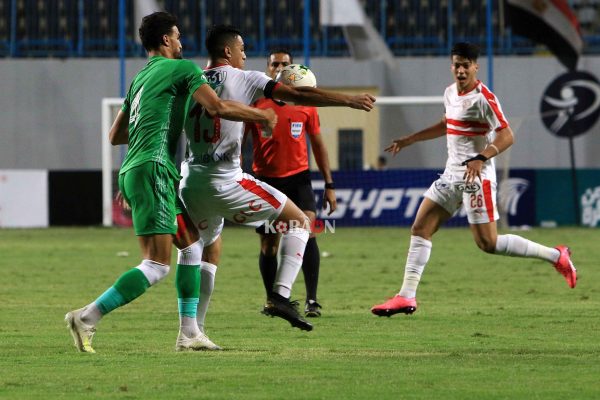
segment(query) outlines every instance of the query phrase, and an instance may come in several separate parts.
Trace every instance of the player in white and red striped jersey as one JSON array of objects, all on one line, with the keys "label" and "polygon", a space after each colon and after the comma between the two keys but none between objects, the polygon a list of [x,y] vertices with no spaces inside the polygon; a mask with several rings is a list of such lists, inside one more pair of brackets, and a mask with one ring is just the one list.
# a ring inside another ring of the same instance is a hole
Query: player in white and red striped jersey
[{"label": "player in white and red striped jersey", "polygon": [[[183,179],[180,186],[180,196],[191,219],[200,234],[199,240],[178,253],[178,271],[197,272],[195,268],[201,267],[200,298],[197,291],[190,291],[187,282],[194,279],[177,279],[180,302],[180,331],[195,334],[195,329],[202,329],[220,254],[220,236],[224,218],[236,223],[273,223],[282,230],[281,251],[281,261],[265,313],[283,318],[302,330],[312,330],[312,325],[302,318],[290,300],[291,288],[302,264],[304,250],[309,236],[310,225],[306,216],[287,196],[269,185],[244,173],[240,167],[241,144],[243,135],[243,123],[221,120],[218,115],[209,115],[200,105],[190,102],[186,118],[185,127],[190,153],[181,168]],[[321,106],[344,106],[365,111],[372,110],[375,98],[369,94],[349,95],[308,87],[296,88],[277,83],[262,72],[243,70],[246,57],[241,33],[233,27],[221,25],[213,28],[207,34],[206,45],[210,58],[206,72],[208,82],[222,100],[233,100],[249,105],[259,97],[275,98],[304,105]],[[196,313],[189,305],[194,303],[198,304]]]},{"label": "player in white and red striped jersey", "polygon": [[479,50],[477,46],[467,43],[456,43],[451,52],[452,61],[451,68],[455,82],[447,88],[444,94],[445,115],[440,122],[419,132],[395,140],[386,150],[394,154],[413,143],[447,136],[448,158],[444,172],[426,192],[411,229],[411,240],[405,267],[404,281],[398,294],[384,303],[373,306],[371,311],[378,316],[390,316],[397,313],[411,314],[417,309],[416,292],[423,270],[430,257],[433,234],[464,204],[474,239],[479,248],[490,254],[543,259],[552,263],[558,272],[562,274],[571,288],[576,286],[576,269],[571,261],[569,248],[562,245],[550,248],[512,234],[498,235],[496,222],[499,218],[496,203],[496,176],[493,158],[510,147],[515,138],[496,96],[482,83],[477,79]]}]

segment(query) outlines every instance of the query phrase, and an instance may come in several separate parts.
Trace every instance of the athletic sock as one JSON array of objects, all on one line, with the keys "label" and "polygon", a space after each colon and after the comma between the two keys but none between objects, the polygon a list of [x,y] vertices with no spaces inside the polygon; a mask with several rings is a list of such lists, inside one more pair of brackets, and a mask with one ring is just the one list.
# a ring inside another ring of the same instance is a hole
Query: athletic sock
[{"label": "athletic sock", "polygon": [[94,301],[85,307],[80,317],[83,322],[89,325],[95,325],[99,322],[102,317],[102,313]]},{"label": "athletic sock", "polygon": [[412,235],[405,267],[405,273],[402,287],[398,295],[408,298],[414,298],[420,281],[421,276],[430,256],[432,246],[432,242],[421,237]]},{"label": "athletic sock", "polygon": [[143,260],[141,264],[136,267],[129,270],[119,277],[113,286],[108,289],[86,308],[81,317],[83,322],[93,325],[98,322],[101,317],[118,308],[132,301],[141,295],[151,286],[155,284],[166,276],[169,271],[169,266],[149,260]]},{"label": "athletic sock", "polygon": [[281,262],[276,275],[273,292],[278,294],[286,298],[290,298],[293,284],[301,267],[304,252],[309,235],[309,232],[305,229],[294,227],[285,232],[282,236],[280,247],[281,251]]},{"label": "athletic sock", "polygon": [[271,294],[275,280],[278,264],[277,260],[277,256],[268,256],[262,253],[262,250],[259,255],[259,267],[265,289],[267,297]]},{"label": "athletic sock", "polygon": [[538,258],[552,263],[556,263],[561,254],[557,249],[544,246],[519,236],[511,234],[507,234],[505,235],[499,235],[497,238],[495,254],[516,257]]},{"label": "athletic sock", "polygon": [[178,306],[180,321],[180,329],[182,333],[189,337],[195,337],[198,333],[198,329],[196,321],[196,312],[199,299],[198,295],[200,283],[200,279],[199,266],[189,265],[182,265],[178,264],[176,274],[176,285],[178,296]]},{"label": "athletic sock", "polygon": [[214,288],[214,284],[217,267],[216,265],[206,262],[202,262],[200,267],[201,273],[199,302],[197,308],[197,315],[196,317],[199,330],[204,333],[205,324],[205,320],[211,297]]},{"label": "athletic sock", "polygon": [[317,301],[317,292],[320,264],[320,257],[319,248],[315,237],[308,239],[303,258],[302,269],[305,282],[306,292],[306,301],[311,300]]},{"label": "athletic sock", "polygon": [[180,321],[180,331],[188,337],[194,337],[198,335],[199,329],[196,320],[201,275],[200,270],[202,247],[199,242],[196,242],[186,248],[178,251],[178,257],[175,283],[178,295],[178,306]]}]

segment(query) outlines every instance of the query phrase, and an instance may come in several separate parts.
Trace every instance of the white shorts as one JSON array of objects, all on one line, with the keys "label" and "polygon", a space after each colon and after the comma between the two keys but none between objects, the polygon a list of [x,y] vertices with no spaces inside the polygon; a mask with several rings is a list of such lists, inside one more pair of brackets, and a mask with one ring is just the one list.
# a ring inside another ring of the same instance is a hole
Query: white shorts
[{"label": "white shorts", "polygon": [[245,224],[253,226],[260,226],[266,221],[270,222],[276,220],[283,209],[287,200],[287,196],[271,186],[243,172],[234,179],[216,183],[198,182],[193,176],[184,178],[180,187],[180,197],[192,221],[199,231],[202,246],[207,246],[213,243],[219,236],[223,228],[224,219],[240,224]]},{"label": "white shorts", "polygon": [[483,177],[483,181],[479,181],[466,185],[461,175],[460,177],[445,174],[435,181],[425,193],[424,196],[441,206],[452,215],[460,209],[463,204],[470,224],[480,224],[492,222],[498,220],[499,216],[496,203],[496,182]]}]

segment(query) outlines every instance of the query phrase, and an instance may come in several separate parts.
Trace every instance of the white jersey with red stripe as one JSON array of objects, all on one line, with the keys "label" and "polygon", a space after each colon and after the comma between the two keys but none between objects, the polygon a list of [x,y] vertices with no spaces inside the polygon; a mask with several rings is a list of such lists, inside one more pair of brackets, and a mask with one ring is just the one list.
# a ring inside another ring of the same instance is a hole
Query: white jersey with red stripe
[{"label": "white jersey with red stripe", "polygon": [[[241,145],[244,127],[244,122],[226,120],[218,117],[211,117],[198,105],[191,98],[191,103],[188,109],[185,126],[189,155],[182,166],[182,170],[198,179],[202,178],[210,180],[219,179],[231,179],[242,172],[240,166]],[[241,70],[227,65],[222,65],[214,68],[206,69],[205,72],[208,82],[222,100],[233,100],[248,105],[264,95],[264,90],[267,84],[273,80],[262,72]]]},{"label": "white jersey with red stripe", "polygon": [[[463,174],[467,167],[460,165],[466,160],[475,156],[481,152],[493,141],[496,131],[506,128],[508,124],[497,97],[482,83],[478,81],[474,89],[464,94],[459,94],[456,83],[446,88],[444,95],[445,115],[447,126],[447,141],[448,157],[446,165],[446,173],[453,174]],[[493,158],[484,163],[482,175],[495,182],[495,167]]]},{"label": "white jersey with red stripe", "polygon": [[[243,134],[243,123],[216,118],[211,118],[195,105],[191,103],[186,119],[186,133],[190,154],[181,167],[182,180],[180,184],[179,195],[191,219],[199,231],[201,244],[206,247],[215,241],[223,228],[224,218],[234,223],[258,226],[268,221],[275,221],[287,203],[287,196],[269,185],[243,172],[240,166],[241,143]],[[229,66],[221,66],[206,70],[207,79],[222,100],[233,100],[249,105],[264,94],[264,90],[271,79],[261,72],[240,70]]]},{"label": "white jersey with red stripe", "polygon": [[492,222],[499,218],[496,201],[496,174],[493,158],[485,162],[481,172],[481,180],[466,184],[463,177],[467,166],[461,165],[464,161],[475,156],[481,152],[493,141],[496,131],[506,128],[508,124],[497,97],[484,85],[479,80],[474,89],[464,94],[459,94],[456,84],[449,86],[444,93],[444,97],[448,155],[445,172],[430,187],[423,195],[442,207],[451,215],[458,211],[463,205],[470,224],[480,224]]}]

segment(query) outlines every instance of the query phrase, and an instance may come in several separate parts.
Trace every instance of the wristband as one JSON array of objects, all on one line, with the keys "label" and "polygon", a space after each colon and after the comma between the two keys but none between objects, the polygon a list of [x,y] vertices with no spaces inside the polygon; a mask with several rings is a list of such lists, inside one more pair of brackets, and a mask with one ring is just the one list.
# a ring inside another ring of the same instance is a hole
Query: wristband
[{"label": "wristband", "polygon": [[329,182],[331,183],[325,183],[324,187],[326,188],[324,189],[333,189],[331,190],[335,189],[335,186],[333,182]]},{"label": "wristband", "polygon": [[478,160],[485,162],[489,159],[488,158],[481,154],[477,154],[477,155],[473,157],[462,162],[461,166],[466,166],[469,162],[473,161]]}]

